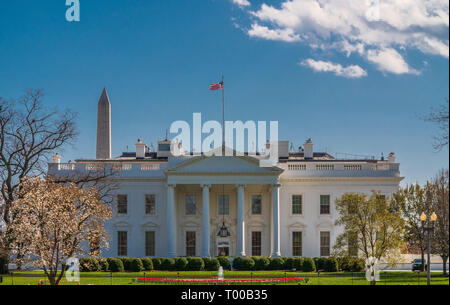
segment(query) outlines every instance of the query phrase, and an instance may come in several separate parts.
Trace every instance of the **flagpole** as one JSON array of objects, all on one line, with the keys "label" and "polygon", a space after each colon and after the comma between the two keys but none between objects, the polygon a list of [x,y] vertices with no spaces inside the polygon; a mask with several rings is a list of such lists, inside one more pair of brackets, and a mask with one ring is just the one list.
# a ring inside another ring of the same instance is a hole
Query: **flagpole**
[{"label": "flagpole", "polygon": [[225,131],[224,106],[224,77],[222,74],[222,138],[222,151],[224,155],[225,149]]}]

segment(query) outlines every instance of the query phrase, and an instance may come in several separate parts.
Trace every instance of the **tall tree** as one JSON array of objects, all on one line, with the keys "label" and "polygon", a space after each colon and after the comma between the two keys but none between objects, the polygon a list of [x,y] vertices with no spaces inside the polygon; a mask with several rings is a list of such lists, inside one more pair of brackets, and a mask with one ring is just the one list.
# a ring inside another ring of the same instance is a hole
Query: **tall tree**
[{"label": "tall tree", "polygon": [[[424,261],[427,244],[425,236],[422,233],[422,227],[420,219],[420,215],[423,213],[430,215],[432,198],[431,193],[432,186],[429,184],[422,188],[419,184],[413,184],[400,189],[396,195],[402,202],[403,215],[406,222],[404,238],[408,245],[408,250],[414,252],[415,250],[419,250],[421,255],[422,261]],[[422,263],[422,272],[426,266]]]},{"label": "tall tree", "polygon": [[[51,180],[45,180],[36,177],[24,179],[21,185],[20,196],[10,210],[15,216],[15,220],[10,226],[10,231],[14,236],[14,245],[21,244],[26,244],[26,255],[19,258],[22,262],[30,263],[35,267],[43,269],[51,285],[58,285],[65,273],[67,267],[65,263],[69,258],[89,254],[89,250],[85,249],[87,244],[97,243],[99,247],[108,247],[107,236],[103,223],[112,217],[112,211],[109,205],[102,202],[96,188],[82,188],[73,183],[56,183]],[[17,247],[12,247],[14,252]]]},{"label": "tall tree", "polygon": [[[365,259],[374,258],[379,261],[382,259],[386,261],[390,264],[394,264],[398,256],[403,241],[404,223],[399,202],[394,198],[387,198],[374,190],[370,196],[354,193],[347,193],[343,195],[335,201],[336,207],[339,214],[336,224],[344,226],[344,232],[338,236],[335,246],[335,251],[338,253],[343,251],[348,252],[349,246],[348,237],[353,235],[353,246],[358,248],[359,252]],[[373,280],[370,284],[374,285],[377,283]]]},{"label": "tall tree", "polygon": [[423,118],[427,121],[437,124],[441,132],[435,137],[435,142],[433,145],[435,149],[439,151],[449,144],[449,99],[447,98],[445,102],[440,105],[438,109],[432,109],[431,113],[427,117]]},{"label": "tall tree", "polygon": [[27,90],[22,98],[18,100],[8,101],[0,98],[0,200],[2,207],[3,232],[0,236],[0,270],[7,270],[10,248],[13,241],[9,233],[8,226],[14,222],[14,216],[11,212],[15,200],[19,198],[21,180],[30,175],[40,175],[45,172],[47,162],[52,152],[61,148],[74,140],[77,134],[74,121],[75,115],[70,111],[61,112],[46,108],[42,105],[43,94],[42,90]]},{"label": "tall tree", "polygon": [[442,258],[444,275],[447,275],[447,261],[449,257],[449,173],[448,169],[440,171],[438,175],[433,179],[432,184],[434,186],[433,209],[437,216],[435,227],[433,247],[433,253],[439,254]]}]

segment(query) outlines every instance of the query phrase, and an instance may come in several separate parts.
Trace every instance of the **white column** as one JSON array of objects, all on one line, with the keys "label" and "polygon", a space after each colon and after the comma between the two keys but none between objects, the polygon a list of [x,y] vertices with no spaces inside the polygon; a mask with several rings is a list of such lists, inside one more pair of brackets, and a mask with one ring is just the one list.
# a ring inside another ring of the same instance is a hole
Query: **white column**
[{"label": "white column", "polygon": [[206,184],[202,185],[201,184],[202,190],[202,249],[201,256],[204,257],[210,257],[210,210],[209,191],[210,185]]},{"label": "white column", "polygon": [[167,257],[176,257],[176,237],[175,230],[176,232],[175,215],[174,191],[175,185],[173,184],[168,184],[167,193],[167,246]]},{"label": "white column", "polygon": [[274,257],[281,257],[280,248],[280,219],[279,196],[279,189],[280,185],[278,184],[273,184],[272,187],[272,215],[273,219],[272,223],[273,227],[273,241],[272,245],[273,247],[271,256]]},{"label": "white column", "polygon": [[237,185],[237,187],[238,191],[237,192],[237,255],[240,256],[246,256],[245,251],[245,217],[244,212],[245,214],[244,205],[244,189],[245,185],[241,184]]}]

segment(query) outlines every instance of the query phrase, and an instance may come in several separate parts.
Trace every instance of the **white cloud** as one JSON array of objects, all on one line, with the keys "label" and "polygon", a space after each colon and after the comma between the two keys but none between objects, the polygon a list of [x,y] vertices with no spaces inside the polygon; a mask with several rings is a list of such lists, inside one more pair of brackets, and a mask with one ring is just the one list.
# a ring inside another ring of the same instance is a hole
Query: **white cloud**
[{"label": "white cloud", "polygon": [[[327,1],[319,0],[281,0],[280,6],[274,6],[263,3],[258,10],[250,11],[254,23],[247,32],[249,36],[273,40],[294,41],[301,40],[311,47],[342,52],[348,56],[355,53],[363,57],[384,72],[399,73],[412,73],[416,70],[409,67],[404,58],[396,50],[418,49],[425,54],[431,54],[449,58],[449,0],[375,0],[358,1],[340,0]],[[387,63],[383,64],[383,59],[394,63],[394,67],[389,68]]]},{"label": "white cloud", "polygon": [[268,27],[259,25],[255,23],[248,32],[248,35],[251,36],[262,38],[269,40],[276,40],[290,42],[297,41],[301,40],[299,35],[294,33],[295,32],[291,29],[269,29]]},{"label": "white cloud", "polygon": [[367,59],[378,67],[378,69],[384,72],[388,72],[396,74],[407,74],[405,73],[414,74],[420,74],[417,70],[411,68],[406,62],[403,58],[396,50],[391,48],[379,50],[369,50],[367,53]]},{"label": "white cloud", "polygon": [[358,65],[352,65],[344,67],[340,64],[335,63],[328,61],[317,60],[311,59],[306,59],[302,61],[301,60],[300,65],[308,67],[317,72],[331,72],[338,76],[341,76],[349,78],[359,78],[367,76],[367,72]]},{"label": "white cloud", "polygon": [[252,4],[247,0],[232,0],[232,2],[240,7],[244,7],[249,6]]}]

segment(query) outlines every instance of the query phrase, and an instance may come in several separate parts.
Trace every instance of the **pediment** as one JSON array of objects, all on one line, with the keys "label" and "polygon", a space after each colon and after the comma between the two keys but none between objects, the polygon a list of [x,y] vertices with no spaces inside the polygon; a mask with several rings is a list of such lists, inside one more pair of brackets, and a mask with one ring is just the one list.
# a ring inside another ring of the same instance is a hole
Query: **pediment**
[{"label": "pediment", "polygon": [[178,163],[166,169],[166,173],[171,174],[183,173],[192,174],[199,173],[203,174],[212,173],[227,173],[258,174],[264,174],[262,173],[277,175],[281,174],[284,171],[278,167],[261,167],[259,164],[259,159],[249,156],[239,156],[235,154],[231,156],[205,156],[205,155],[193,157]]}]

